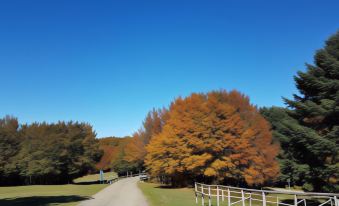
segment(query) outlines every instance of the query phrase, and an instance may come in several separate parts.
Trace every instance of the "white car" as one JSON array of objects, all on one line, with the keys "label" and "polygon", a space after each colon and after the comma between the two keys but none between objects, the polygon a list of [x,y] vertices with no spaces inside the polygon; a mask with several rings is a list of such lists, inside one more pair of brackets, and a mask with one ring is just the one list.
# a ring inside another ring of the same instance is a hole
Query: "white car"
[{"label": "white car", "polygon": [[140,179],[141,181],[145,181],[149,179],[149,176],[145,174],[141,174],[143,175],[140,175]]}]

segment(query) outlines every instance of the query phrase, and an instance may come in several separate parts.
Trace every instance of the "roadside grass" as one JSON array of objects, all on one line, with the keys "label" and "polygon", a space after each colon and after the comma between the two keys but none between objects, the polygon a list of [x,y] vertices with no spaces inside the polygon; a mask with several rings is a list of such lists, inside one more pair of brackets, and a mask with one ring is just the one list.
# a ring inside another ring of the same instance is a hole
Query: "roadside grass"
[{"label": "roadside grass", "polygon": [[[99,174],[90,174],[92,175],[87,175],[76,179],[72,182],[76,183],[84,183],[97,182],[101,179],[100,178]],[[104,180],[110,180],[114,178],[118,177],[117,174],[118,173],[112,172],[107,172],[102,176],[104,176]]]},{"label": "roadside grass", "polygon": [[[93,175],[87,175],[74,180],[76,184],[60,185],[42,185],[22,186],[18,186],[0,187],[0,206],[49,206],[53,205],[64,206],[73,206],[84,200],[90,199],[92,195],[93,195],[109,185],[107,184],[91,184],[99,182],[99,174],[95,174]],[[104,173],[104,179],[107,180],[111,179],[117,176],[113,171],[108,173]]]},{"label": "roadside grass", "polygon": [[[150,206],[193,206],[202,205],[201,201],[201,197],[202,196],[198,195],[198,204],[196,204],[195,199],[195,194],[193,188],[169,188],[163,187],[159,184],[151,183],[139,182],[138,185],[149,202]],[[284,201],[288,201],[293,200],[293,196],[287,195],[278,195],[279,202]],[[252,200],[251,205],[254,206],[263,206],[261,201]],[[224,206],[228,205],[227,202],[227,197],[225,197],[223,202],[221,197],[220,200],[220,206]],[[216,197],[212,197],[211,200],[213,206],[217,205],[216,202],[217,202]],[[267,197],[267,200],[272,202],[276,201],[276,197],[272,198],[273,197]],[[233,203],[241,199],[239,198],[231,198],[231,202]],[[209,197],[205,196],[204,201],[205,205],[208,205],[208,198]],[[276,203],[267,203],[266,206],[276,206]],[[231,205],[233,206],[242,206],[241,202],[237,203]],[[240,196],[240,194],[232,193],[231,196]],[[245,202],[247,206],[250,205],[248,200]]]},{"label": "roadside grass", "polygon": [[158,184],[152,183],[139,182],[138,185],[147,199],[150,206],[196,206],[194,192],[192,188],[165,188],[160,186],[162,185]]},{"label": "roadside grass", "polygon": [[93,195],[99,191],[107,186],[107,184],[78,185],[70,184],[68,185],[44,185],[24,186],[20,186],[0,187],[0,205],[3,206],[49,206],[53,205],[64,206],[72,206],[76,205],[81,201],[88,199]]},{"label": "roadside grass", "polygon": [[[92,184],[94,183],[98,183],[99,179],[99,174],[92,175],[87,175],[74,180],[75,184],[61,185],[42,185],[20,186],[0,187],[0,205],[3,206],[29,206],[27,205],[42,206],[56,205],[65,206],[71,206],[76,205],[80,202],[91,198],[91,196],[98,192],[109,185],[106,184]],[[104,173],[104,180],[108,180],[113,178],[117,176],[117,174],[113,172]]]}]

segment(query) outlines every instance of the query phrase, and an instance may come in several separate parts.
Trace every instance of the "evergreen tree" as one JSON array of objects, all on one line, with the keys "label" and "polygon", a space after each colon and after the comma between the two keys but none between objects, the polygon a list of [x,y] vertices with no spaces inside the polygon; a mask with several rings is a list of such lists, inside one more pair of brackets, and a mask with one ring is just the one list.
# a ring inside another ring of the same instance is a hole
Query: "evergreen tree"
[{"label": "evergreen tree", "polygon": [[296,85],[301,95],[294,95],[294,100],[284,99],[291,110],[286,110],[288,116],[280,112],[284,116],[282,119],[274,117],[277,113],[276,109],[273,109],[273,114],[267,110],[263,112],[272,123],[277,138],[281,141],[283,149],[288,160],[283,160],[290,165],[296,173],[286,170],[287,166],[282,165],[282,171],[283,175],[291,176],[304,184],[304,189],[319,191],[339,191],[339,161],[339,68],[339,32],[327,40],[324,48],[317,51],[314,58],[316,60],[314,65],[307,64],[307,72],[299,72],[295,78]]},{"label": "evergreen tree", "polygon": [[15,154],[16,156],[20,149],[20,139],[18,135],[18,131],[19,127],[18,120],[13,117],[7,116],[0,120],[0,182],[4,184],[10,184],[10,183],[14,184],[19,181],[18,172],[16,169],[16,165],[14,160]]},{"label": "evergreen tree", "polygon": [[280,142],[281,149],[278,156],[278,160],[280,164],[280,174],[278,178],[278,184],[282,186],[286,185],[289,180],[292,185],[303,185],[307,183],[306,177],[309,176],[310,167],[305,160],[305,159],[309,158],[304,154],[309,154],[312,152],[307,150],[309,149],[312,143],[308,139],[307,132],[309,129],[299,124],[297,120],[288,115],[288,109],[284,108],[274,107],[269,108],[263,108],[260,110],[262,115],[271,123],[273,132],[273,137]]},{"label": "evergreen tree", "polygon": [[84,123],[72,122],[59,122],[54,124],[38,123],[19,125],[17,119],[10,117],[6,117],[0,120],[0,185],[29,184],[55,184],[70,183],[74,179],[87,173],[94,170],[95,163],[100,160],[101,154],[95,132],[90,125]]}]

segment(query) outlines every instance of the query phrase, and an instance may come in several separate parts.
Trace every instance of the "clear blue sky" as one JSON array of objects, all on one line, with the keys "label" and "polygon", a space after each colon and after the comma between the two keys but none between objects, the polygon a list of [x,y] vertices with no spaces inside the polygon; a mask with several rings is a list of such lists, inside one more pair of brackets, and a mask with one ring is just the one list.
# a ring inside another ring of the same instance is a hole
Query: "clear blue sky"
[{"label": "clear blue sky", "polygon": [[322,47],[325,39],[339,29],[339,1],[286,0],[280,1],[239,1],[160,0],[150,1],[142,0],[132,1],[124,0],[120,1],[22,0],[1,0],[0,5],[0,78],[1,85],[0,102],[0,117],[9,114],[18,117],[21,122],[73,120],[84,121],[92,124],[100,137],[113,135],[118,136],[128,135],[137,130],[146,114],[151,108],[166,106],[177,96],[223,88],[228,90],[236,89],[250,96],[252,103],[259,106],[284,105],[281,96],[289,97],[296,92],[293,77],[297,70],[305,70],[304,62],[312,63],[314,51]]}]

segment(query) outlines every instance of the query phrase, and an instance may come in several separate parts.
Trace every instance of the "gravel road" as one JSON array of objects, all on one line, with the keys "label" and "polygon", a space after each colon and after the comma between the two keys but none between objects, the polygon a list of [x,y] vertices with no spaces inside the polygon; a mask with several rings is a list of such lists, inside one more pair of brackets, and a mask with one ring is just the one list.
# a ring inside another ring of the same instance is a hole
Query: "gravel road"
[{"label": "gravel road", "polygon": [[89,200],[84,201],[79,204],[79,206],[148,206],[147,201],[138,187],[137,184],[139,177],[132,177],[128,178],[122,179],[116,182],[97,193]]}]

